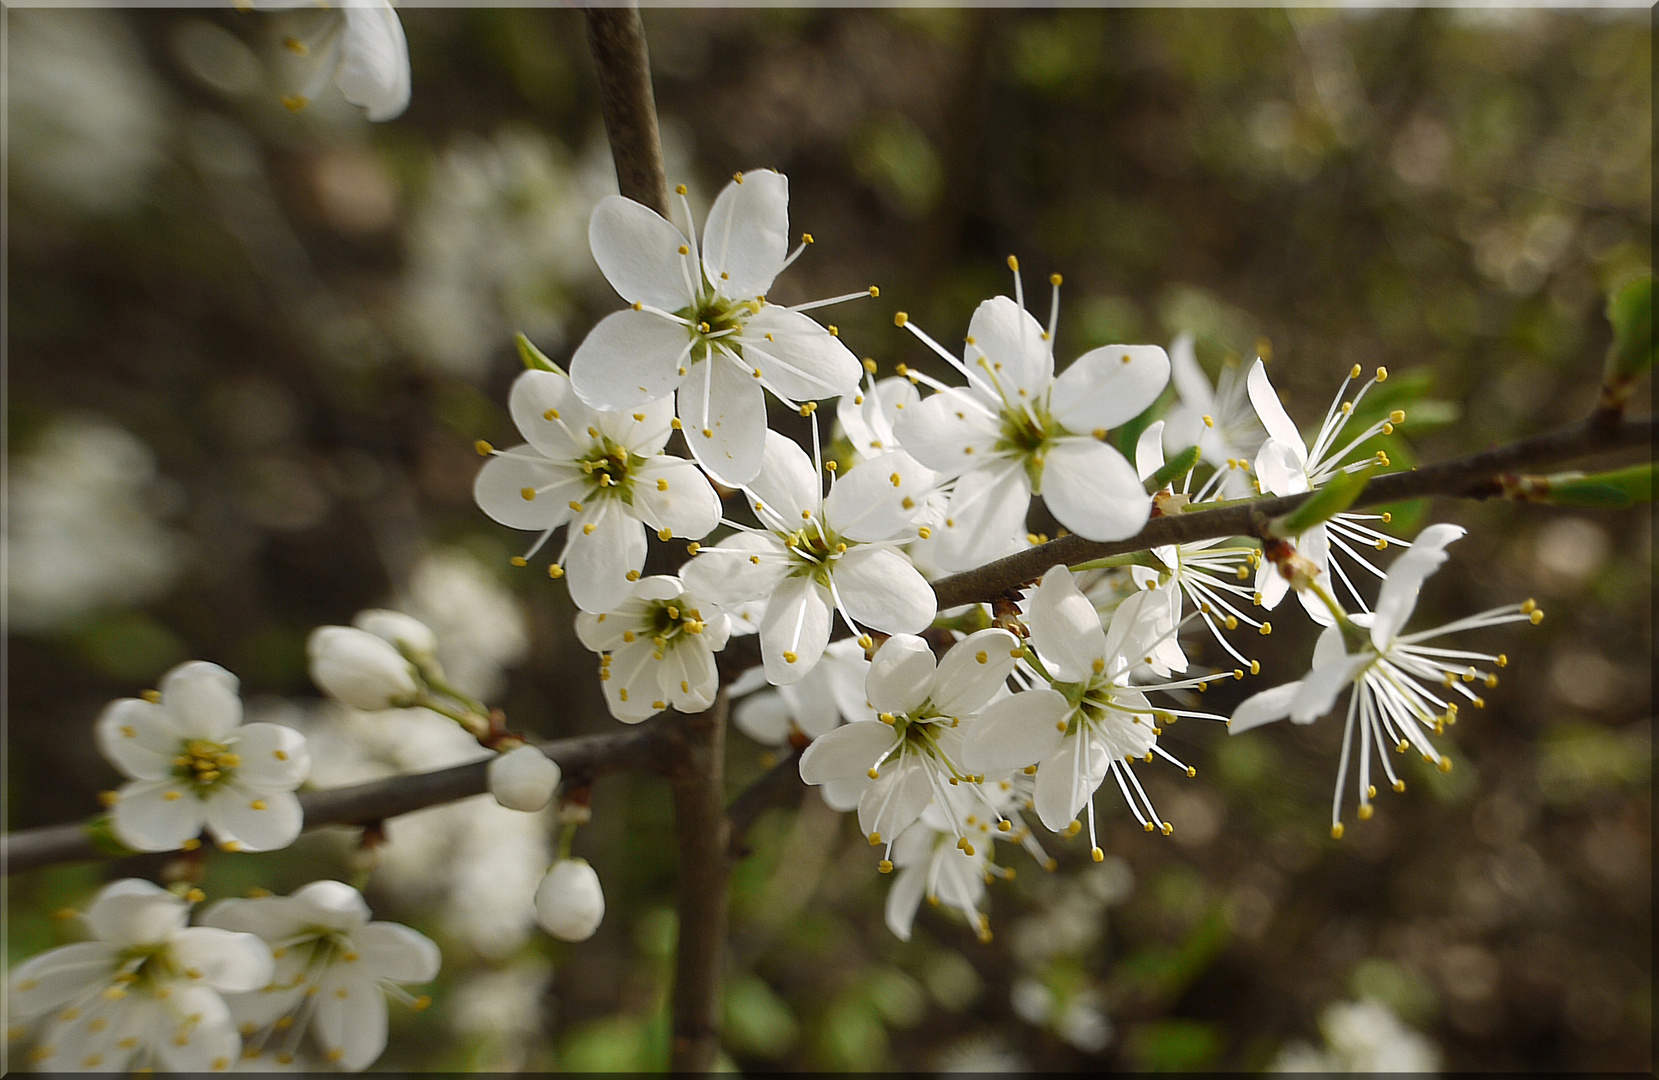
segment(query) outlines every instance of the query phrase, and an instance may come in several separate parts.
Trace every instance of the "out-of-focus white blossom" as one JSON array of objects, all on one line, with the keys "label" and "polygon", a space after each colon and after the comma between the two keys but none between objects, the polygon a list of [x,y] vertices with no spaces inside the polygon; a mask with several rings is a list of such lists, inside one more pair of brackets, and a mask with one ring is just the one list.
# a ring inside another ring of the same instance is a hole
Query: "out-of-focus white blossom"
[{"label": "out-of-focus white blossom", "polygon": [[1162,434],[1162,447],[1175,454],[1195,445],[1200,448],[1202,459],[1222,474],[1220,494],[1229,499],[1250,494],[1246,471],[1267,435],[1252,405],[1247,390],[1245,369],[1234,357],[1225,360],[1214,388],[1197,360],[1192,334],[1182,333],[1170,347],[1171,374],[1178,398],[1169,411]]},{"label": "out-of-focus white blossom", "polygon": [[417,619],[401,612],[385,609],[364,609],[353,618],[353,626],[391,643],[401,651],[419,657],[436,656],[438,649],[437,636],[428,626]]},{"label": "out-of-focus white blossom", "polygon": [[449,682],[487,701],[503,689],[505,670],[523,660],[529,649],[527,622],[521,603],[473,556],[461,550],[438,550],[424,557],[413,570],[398,606],[431,628],[438,641],[438,659]]},{"label": "out-of-focus white blossom", "polygon": [[[282,104],[297,112],[317,98],[331,77],[348,102],[363,108],[370,122],[393,120],[405,111],[411,95],[411,70],[405,33],[398,17],[388,0],[338,0],[338,9],[309,0],[249,0],[255,7],[270,10],[307,9],[309,26],[301,33],[289,34],[282,43],[301,70],[296,92],[284,96]],[[310,9],[321,6],[325,11],[313,14]]]},{"label": "out-of-focus white blossom", "polygon": [[110,703],[95,726],[100,750],[130,781],[115,794],[110,821],[118,840],[137,851],[166,851],[192,845],[205,826],[226,850],[264,851],[288,846],[300,833],[304,815],[294,792],[309,773],[311,756],[303,735],[289,727],[266,723],[243,724],[237,677],[217,665],[193,660],[165,674],[153,700],[130,698]]},{"label": "out-of-focus white blossom", "polygon": [[310,674],[314,682],[329,695],[352,707],[371,712],[410,705],[418,687],[412,664],[390,642],[372,633],[352,627],[323,626],[315,629],[308,638],[307,647]]},{"label": "out-of-focus white blossom", "polygon": [[1297,1040],[1285,1045],[1268,1070],[1273,1072],[1368,1073],[1437,1073],[1441,1066],[1441,1052],[1432,1040],[1402,1023],[1392,1010],[1373,999],[1356,1002],[1338,1002],[1328,1005],[1320,1016],[1320,1028],[1326,1042],[1321,1048]]},{"label": "out-of-focus white blossom", "polygon": [[591,937],[603,920],[605,903],[598,875],[585,859],[567,858],[555,862],[536,889],[535,904],[537,923],[551,935],[565,941],[578,942]]}]

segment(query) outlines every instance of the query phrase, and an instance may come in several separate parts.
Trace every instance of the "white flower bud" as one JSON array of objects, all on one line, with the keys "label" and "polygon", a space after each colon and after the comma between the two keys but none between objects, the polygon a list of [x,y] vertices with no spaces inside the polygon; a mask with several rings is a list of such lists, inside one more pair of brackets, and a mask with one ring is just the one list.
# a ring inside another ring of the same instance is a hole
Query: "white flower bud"
[{"label": "white flower bud", "polygon": [[536,921],[552,936],[572,942],[585,940],[593,935],[603,918],[605,905],[599,879],[592,867],[584,859],[564,859],[554,863],[539,885],[535,895]]},{"label": "white flower bud", "polygon": [[307,645],[312,680],[328,694],[350,706],[368,711],[375,711],[398,707],[401,700],[415,693],[417,686],[409,662],[387,641],[363,630],[337,626],[323,626],[312,632]]},{"label": "white flower bud", "polygon": [[492,759],[488,768],[489,789],[501,806],[514,810],[532,812],[542,809],[550,800],[561,778],[560,767],[534,746],[522,746]]},{"label": "white flower bud", "polygon": [[437,650],[437,641],[434,632],[422,622],[404,613],[385,609],[367,609],[358,613],[353,622],[354,626],[417,655],[426,656],[434,655]]}]

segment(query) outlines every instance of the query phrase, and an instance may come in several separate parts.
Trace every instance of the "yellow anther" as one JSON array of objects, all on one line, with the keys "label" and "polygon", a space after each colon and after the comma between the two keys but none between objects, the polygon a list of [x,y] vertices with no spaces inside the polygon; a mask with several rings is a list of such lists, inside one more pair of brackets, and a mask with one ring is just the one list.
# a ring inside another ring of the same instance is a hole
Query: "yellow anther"
[{"label": "yellow anther", "polygon": [[176,801],[182,797],[182,793],[176,790],[170,790],[164,793],[163,797],[165,801]]},{"label": "yellow anther", "polygon": [[1259,629],[1259,635],[1266,636],[1272,634],[1272,626],[1271,622],[1264,622]]},{"label": "yellow anther", "polygon": [[661,529],[657,533],[659,540],[666,541],[671,540],[673,537],[672,530],[666,526]]},{"label": "yellow anther", "polygon": [[527,566],[527,560],[521,556],[512,556],[509,560],[510,565],[521,568]]},{"label": "yellow anther", "polygon": [[1380,536],[1375,543],[1374,546],[1376,550],[1381,551],[1387,550],[1389,543],[1388,539]]},{"label": "yellow anther", "polygon": [[300,95],[283,95],[280,100],[283,106],[292,112],[296,113],[304,110],[309,103],[309,99]]},{"label": "yellow anther", "polygon": [[633,310],[638,311],[643,310],[643,302],[637,300],[631,305]]},{"label": "yellow anther", "polygon": [[1391,523],[1392,519],[1391,512],[1384,511],[1381,515],[1381,521],[1385,524]]},{"label": "yellow anther", "polygon": [[1338,840],[1342,839],[1344,832],[1344,825],[1339,822],[1332,825],[1330,835],[1333,840]]},{"label": "yellow anther", "polygon": [[1251,664],[1250,673],[1252,676],[1260,674],[1260,665],[1258,660],[1252,659]]},{"label": "yellow anther", "polygon": [[678,431],[683,429],[683,423],[676,417],[671,419],[670,425],[672,430]]},{"label": "yellow anther", "polygon": [[1388,372],[1385,366],[1379,366],[1376,370],[1376,381],[1381,382],[1386,381],[1388,377]]},{"label": "yellow anther", "polygon": [[755,565],[759,565],[761,560],[758,555],[752,555],[748,558],[750,562]]},{"label": "yellow anther", "polygon": [[107,808],[114,806],[119,800],[119,793],[115,791],[107,790],[98,793],[98,800],[103,807]]},{"label": "yellow anther", "polygon": [[[1207,414],[1202,416],[1202,421],[1207,428],[1214,428],[1214,421],[1212,416]],[[1126,355],[1125,360],[1129,359]]]},{"label": "yellow anther", "polygon": [[878,872],[884,874],[890,874],[893,870],[893,865],[891,861],[884,859],[878,863]]},{"label": "yellow anther", "polygon": [[1018,258],[1012,254],[1007,257],[1007,265],[1011,271],[1018,272],[1019,268]]},{"label": "yellow anther", "polygon": [[904,327],[908,320],[908,316],[906,312],[901,311],[894,314],[894,323],[896,327]]},{"label": "yellow anther", "polygon": [[1242,680],[1244,676],[1244,671],[1241,669],[1234,669],[1233,676],[1236,680]]},{"label": "yellow anther", "polygon": [[239,841],[231,840],[220,844],[221,850],[233,853],[242,850],[243,845]]},{"label": "yellow anther", "polygon": [[701,433],[704,438],[712,438],[713,434],[712,429],[707,428],[703,428]]},{"label": "yellow anther", "polygon": [[1351,368],[1349,375],[1349,378],[1357,378],[1360,376],[1362,369],[1359,364],[1354,364]]},{"label": "yellow anther", "polygon": [[141,692],[141,697],[145,700],[153,704],[159,704],[161,700],[161,696],[158,690],[148,689]]},{"label": "yellow anther", "polygon": [[474,449],[479,456],[490,456],[494,451],[493,446],[485,440],[479,439],[474,444]]},{"label": "yellow anther", "polygon": [[678,248],[678,253],[683,256],[689,254],[689,247],[685,245],[680,245]]},{"label": "yellow anther", "polygon": [[596,523],[588,522],[583,525],[582,530],[584,535],[591,535],[596,529]]},{"label": "yellow anther", "polygon": [[1227,630],[1235,630],[1238,625],[1237,617],[1230,615],[1225,616],[1224,624]]},{"label": "yellow anther", "polygon": [[526,501],[533,501],[536,497],[537,491],[532,487],[523,487],[520,492],[522,498]]},{"label": "yellow anther", "polygon": [[557,564],[550,564],[548,568],[548,573],[551,578],[556,580],[564,576],[564,569]]},{"label": "yellow anther", "polygon": [[1544,617],[1544,612],[1540,609],[1534,609],[1529,616],[1530,623],[1534,625],[1540,624]]},{"label": "yellow anther", "polygon": [[1360,820],[1371,820],[1374,810],[1371,804],[1365,803],[1359,806],[1358,811],[1358,816]]},{"label": "yellow anther", "polygon": [[[902,500],[901,505],[904,509],[909,510],[914,509],[915,503],[913,498],[907,496]],[[832,461],[829,465],[833,468],[834,463]]]},{"label": "yellow anther", "polygon": [[931,530],[927,527],[923,526],[918,529],[918,534],[919,538],[925,540],[930,538],[931,534]]},{"label": "yellow anther", "polygon": [[201,848],[201,841],[197,838],[193,837],[187,839],[180,844],[181,850],[188,851],[193,851]]},{"label": "yellow anther", "polygon": [[257,799],[251,801],[249,805],[251,809],[258,811],[267,809],[267,803],[263,800]]},{"label": "yellow anther", "polygon": [[662,710],[667,707],[666,703],[660,700],[652,701],[652,707],[657,710]]},{"label": "yellow anther", "polygon": [[787,650],[782,654],[786,663],[793,664],[797,662],[799,658],[796,652]]},{"label": "yellow anther", "polygon": [[701,550],[701,545],[697,542],[690,542],[687,546],[688,554],[694,556]]},{"label": "yellow anther", "polygon": [[1471,704],[1478,709],[1484,709],[1486,705],[1484,698],[1476,695],[1471,701]]},{"label": "yellow anther", "polygon": [[1452,760],[1448,757],[1442,756],[1436,763],[1437,770],[1443,773],[1451,773],[1453,766]]}]

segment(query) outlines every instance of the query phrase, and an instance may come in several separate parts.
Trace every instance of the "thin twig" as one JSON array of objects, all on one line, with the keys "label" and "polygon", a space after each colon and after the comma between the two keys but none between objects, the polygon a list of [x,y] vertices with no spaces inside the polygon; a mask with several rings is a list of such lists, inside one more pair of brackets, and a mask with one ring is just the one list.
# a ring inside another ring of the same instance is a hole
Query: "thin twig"
[{"label": "thin twig", "polygon": [[[306,831],[331,825],[367,825],[430,806],[452,802],[487,792],[487,759],[430,772],[398,775],[357,785],[305,792],[300,795]],[[587,776],[622,771],[663,771],[668,768],[678,742],[671,722],[659,722],[621,731],[552,741],[539,747],[568,774]],[[0,838],[0,860],[9,874],[65,862],[113,858],[125,854],[106,850],[94,842],[83,821],[9,833]]]},{"label": "thin twig", "polygon": [[672,1006],[671,1072],[708,1072],[714,1067],[719,1047],[726,937],[729,866],[727,857],[729,826],[724,800],[723,771],[728,700],[723,686],[710,710],[685,718],[681,725],[683,756],[670,773],[678,854],[678,932]]},{"label": "thin twig", "polygon": [[590,47],[596,66],[604,121],[622,194],[668,217],[668,191],[644,32],[637,7],[630,4],[618,7],[598,7],[585,9]]}]

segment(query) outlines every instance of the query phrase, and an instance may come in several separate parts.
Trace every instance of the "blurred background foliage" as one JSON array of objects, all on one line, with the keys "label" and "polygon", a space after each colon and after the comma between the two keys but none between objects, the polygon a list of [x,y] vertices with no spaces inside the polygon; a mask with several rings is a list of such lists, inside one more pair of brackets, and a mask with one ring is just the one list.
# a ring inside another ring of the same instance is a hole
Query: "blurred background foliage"
[{"label": "blurred background foliage", "polygon": [[[467,740],[425,716],[355,716],[320,704],[303,671],[305,634],[369,605],[397,604],[436,626],[457,681],[505,707],[514,726],[552,737],[610,728],[563,586],[507,565],[520,543],[473,507],[474,438],[515,441],[504,407],[519,329],[561,363],[593,322],[619,305],[585,250],[590,205],[613,186],[580,15],[572,10],[406,10],[414,101],[400,121],[372,127],[332,92],[298,115],[277,104],[294,76],[277,61],[288,15],[215,11],[10,11],[9,808],[11,828],[85,817],[116,778],[87,737],[98,711],[187,657],[214,659],[240,674],[251,713],[304,726],[318,742],[319,784],[442,765],[468,755]],[[1004,257],[1019,254],[1040,310],[1042,277],[1063,272],[1059,359],[1114,340],[1163,342],[1191,330],[1209,368],[1271,342],[1273,379],[1307,428],[1348,366],[1387,364],[1418,401],[1401,433],[1424,460],[1574,421],[1589,411],[1608,338],[1606,292],[1651,262],[1651,39],[1643,12],[1462,11],[647,10],[670,172],[701,210],[734,169],[773,166],[790,175],[792,226],[818,238],[772,297],[786,303],[879,283],[882,297],[834,310],[844,341],[883,367],[929,360],[891,318],[901,308],[943,341],[963,332],[975,303],[1010,286]],[[1416,1029],[1448,1069],[1648,1070],[1651,1044],[1651,531],[1649,514],[1443,503],[1432,512],[1471,527],[1424,597],[1425,620],[1535,595],[1551,614],[1541,627],[1490,631],[1479,646],[1509,653],[1504,682],[1444,740],[1458,767],[1447,777],[1407,762],[1410,789],[1337,844],[1325,838],[1338,725],[1272,729],[1235,740],[1193,721],[1167,734],[1200,779],[1148,768],[1142,780],[1176,833],[1147,837],[1106,798],[1106,863],[1049,836],[1058,874],[1015,857],[1016,881],[994,887],[990,945],[945,911],[923,913],[908,944],[888,933],[869,846],[815,796],[761,819],[734,883],[726,1049],[737,1066],[795,1069],[1250,1069],[1290,1060],[1375,1063]],[[664,785],[649,778],[606,778],[576,848],[600,869],[611,909],[596,939],[568,947],[530,932],[529,892],[548,860],[547,821],[474,802],[392,821],[368,887],[377,914],[421,926],[446,952],[435,1008],[417,1022],[396,1012],[387,1068],[654,1069],[664,1064],[675,861]],[[41,871],[11,880],[6,955],[14,962],[73,935],[52,913],[82,902],[107,875],[165,873],[167,859]],[[316,835],[286,853],[207,859],[209,896],[360,872],[354,837]],[[1291,617],[1257,648],[1264,685],[1294,676],[1314,635]],[[733,735],[730,772],[738,785],[763,769],[765,751]],[[1224,711],[1252,687],[1226,685],[1208,703]],[[1385,1024],[1335,1006],[1377,1001]]]}]

